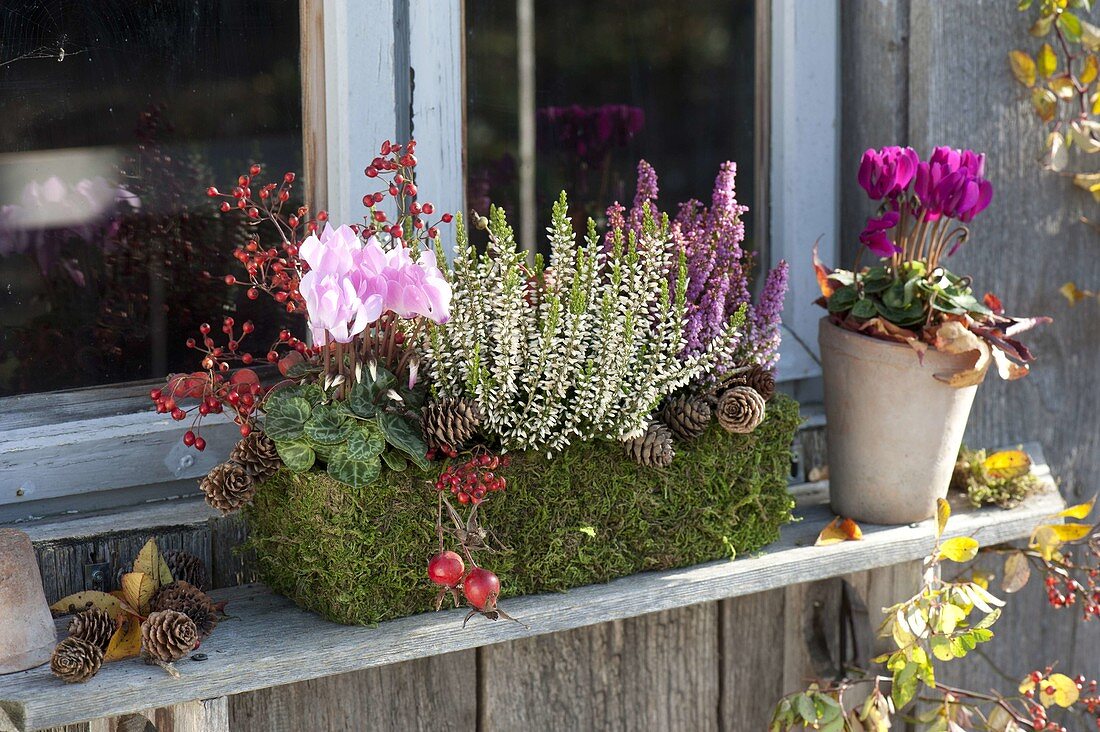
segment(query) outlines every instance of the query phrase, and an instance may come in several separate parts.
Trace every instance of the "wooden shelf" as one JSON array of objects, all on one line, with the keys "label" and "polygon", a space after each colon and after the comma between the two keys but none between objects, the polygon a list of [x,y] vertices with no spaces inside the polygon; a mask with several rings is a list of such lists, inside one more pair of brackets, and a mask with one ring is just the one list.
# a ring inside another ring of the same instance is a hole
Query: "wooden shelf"
[{"label": "wooden shelf", "polygon": [[[226,602],[229,616],[202,647],[207,661],[182,660],[176,664],[183,678],[173,679],[161,669],[132,660],[109,664],[89,683],[69,687],[51,676],[47,666],[0,678],[0,731],[5,730],[5,711],[13,729],[21,732],[223,696],[605,622],[888,566],[922,558],[933,546],[931,522],[899,527],[863,526],[865,540],[814,548],[818,531],[831,519],[825,484],[803,486],[797,491],[799,521],[784,527],[781,538],[758,555],[670,571],[643,573],[604,584],[582,587],[564,593],[509,599],[502,606],[528,626],[503,620],[492,622],[476,616],[463,630],[461,610],[430,613],[387,622],[373,628],[340,626],[323,620],[261,586],[253,585],[212,593]],[[1059,511],[1064,506],[1036,447],[1028,446],[1047,489],[1013,510],[987,509],[973,511],[957,506],[948,528],[948,535],[972,535],[985,545],[1027,537],[1038,521]]]}]

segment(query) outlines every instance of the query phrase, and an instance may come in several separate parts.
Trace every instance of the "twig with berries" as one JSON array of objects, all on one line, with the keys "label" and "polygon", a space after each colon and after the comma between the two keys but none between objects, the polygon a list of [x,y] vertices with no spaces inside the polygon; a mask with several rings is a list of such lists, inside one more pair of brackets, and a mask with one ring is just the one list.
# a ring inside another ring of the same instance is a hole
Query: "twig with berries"
[{"label": "twig with berries", "polygon": [[[495,538],[479,522],[479,506],[490,494],[506,489],[506,479],[493,471],[508,465],[509,457],[480,453],[457,465],[448,466],[434,483],[439,496],[436,527],[440,551],[432,557],[428,565],[429,579],[440,588],[434,604],[436,610],[440,609],[448,593],[458,608],[460,590],[471,609],[464,621],[463,626],[475,615],[480,614],[491,620],[502,618],[520,622],[499,608],[500,579],[493,572],[477,565],[474,552],[491,551],[490,540]],[[469,506],[466,519],[447,497],[448,492],[455,496],[461,506]],[[448,535],[456,542],[461,553],[445,549]],[[466,572],[467,561],[471,568]]]}]

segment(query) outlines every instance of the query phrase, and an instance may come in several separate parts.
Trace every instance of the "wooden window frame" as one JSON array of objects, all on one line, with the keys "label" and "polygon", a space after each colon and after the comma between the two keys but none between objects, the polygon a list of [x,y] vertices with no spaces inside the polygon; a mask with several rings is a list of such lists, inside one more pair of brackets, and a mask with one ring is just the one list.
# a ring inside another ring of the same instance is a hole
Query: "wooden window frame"
[{"label": "wooden window frame", "polygon": [[[380,140],[416,138],[420,142],[418,170],[439,210],[464,211],[464,5],[462,0],[301,0],[303,151],[307,201],[325,202],[333,221],[347,221],[358,217],[369,183],[362,171]],[[784,381],[816,378],[816,284],[809,263],[810,245],[817,238],[823,260],[835,260],[838,210],[838,114],[839,0],[755,0],[758,15],[756,120],[758,177],[756,226],[765,244],[764,262],[790,261],[791,287],[784,315],[786,331],[779,374]],[[151,410],[147,395],[154,382],[0,398],[0,523],[40,515],[104,509],[195,493],[195,480],[226,455],[239,433],[229,420],[203,425],[208,447],[202,454],[184,447],[179,439],[185,427]]]}]

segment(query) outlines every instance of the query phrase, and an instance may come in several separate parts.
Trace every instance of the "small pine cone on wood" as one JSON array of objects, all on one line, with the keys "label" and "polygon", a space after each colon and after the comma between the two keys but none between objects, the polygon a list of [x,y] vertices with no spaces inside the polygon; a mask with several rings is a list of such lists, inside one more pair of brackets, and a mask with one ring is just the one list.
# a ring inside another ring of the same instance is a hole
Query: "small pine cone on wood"
[{"label": "small pine cone on wood", "polygon": [[226,514],[238,510],[251,501],[256,489],[254,479],[240,463],[229,461],[215,466],[200,483],[200,487],[210,505]]},{"label": "small pine cone on wood", "polygon": [[763,421],[766,409],[765,400],[755,389],[747,386],[735,386],[723,392],[718,401],[716,412],[717,419],[720,425],[729,432],[741,434],[749,434]]},{"label": "small pine cone on wood", "polygon": [[100,608],[94,607],[73,615],[68,627],[69,636],[93,643],[103,651],[105,651],[118,626],[111,614]]},{"label": "small pine cone on wood", "polygon": [[200,640],[204,640],[211,635],[219,621],[218,608],[212,599],[203,591],[183,580],[177,580],[161,589],[151,601],[151,609],[155,611],[175,611],[187,615],[194,623]]},{"label": "small pine cone on wood", "polygon": [[100,670],[103,660],[103,650],[96,644],[82,638],[70,637],[58,643],[51,657],[50,664],[51,672],[56,676],[67,683],[82,683],[93,677]]},{"label": "small pine cone on wood", "polygon": [[171,551],[164,553],[164,559],[171,573],[173,580],[186,582],[204,592],[210,589],[209,577],[206,566],[202,559],[192,554],[182,551]]},{"label": "small pine cone on wood", "polygon": [[193,621],[183,613],[172,610],[164,610],[151,613],[141,625],[142,647],[148,656],[165,663],[170,663],[178,660],[194,649],[199,640],[198,632]]},{"label": "small pine cone on wood", "polygon": [[673,447],[673,438],[670,429],[659,421],[651,421],[643,433],[633,438],[624,440],[627,455],[640,464],[649,467],[666,467],[671,464],[675,453]]},{"label": "small pine cone on wood", "polygon": [[704,398],[688,393],[681,393],[670,398],[666,403],[662,413],[662,420],[677,438],[686,441],[692,440],[702,434],[709,424],[712,416],[712,409],[709,403]]},{"label": "small pine cone on wood", "polygon": [[425,439],[431,447],[459,449],[467,442],[473,438],[482,423],[483,417],[479,407],[471,399],[446,397],[427,405],[422,409],[421,424]]},{"label": "small pine cone on wood", "polygon": [[230,453],[229,460],[240,464],[257,481],[261,482],[270,477],[279,470],[282,464],[274,442],[260,430],[254,430],[239,441]]}]

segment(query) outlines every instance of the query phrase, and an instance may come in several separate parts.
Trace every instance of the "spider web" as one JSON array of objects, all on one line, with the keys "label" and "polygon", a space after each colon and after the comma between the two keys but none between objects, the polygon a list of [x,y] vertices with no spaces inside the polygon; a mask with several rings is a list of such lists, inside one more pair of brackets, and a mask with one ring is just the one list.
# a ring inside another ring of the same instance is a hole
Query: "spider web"
[{"label": "spider web", "polygon": [[67,57],[85,53],[87,48],[72,45],[68,35],[63,30],[58,18],[61,11],[58,1],[4,0],[0,4],[0,68],[22,61],[38,59],[53,59],[63,62]]}]

